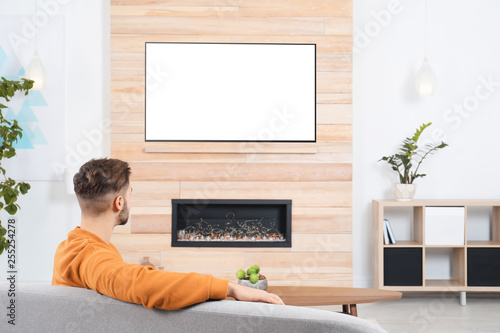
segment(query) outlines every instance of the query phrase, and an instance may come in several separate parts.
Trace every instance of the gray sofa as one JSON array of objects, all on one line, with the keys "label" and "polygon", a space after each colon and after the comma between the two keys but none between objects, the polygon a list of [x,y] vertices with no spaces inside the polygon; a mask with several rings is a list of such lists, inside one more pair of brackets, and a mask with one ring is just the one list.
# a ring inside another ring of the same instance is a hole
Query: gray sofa
[{"label": "gray sofa", "polygon": [[272,305],[268,304],[223,300],[205,302],[182,309],[171,311],[157,309],[151,310],[139,305],[119,301],[86,289],[35,284],[20,283],[16,286],[15,311],[15,327],[8,323],[8,307],[11,299],[8,295],[9,283],[0,281],[0,305],[1,311],[0,332],[63,332],[67,333],[88,332],[169,332],[196,333],[215,332],[219,333],[256,332],[290,333],[295,332],[341,332],[345,333],[364,332],[385,332],[385,331],[362,319],[339,313],[301,307]]}]

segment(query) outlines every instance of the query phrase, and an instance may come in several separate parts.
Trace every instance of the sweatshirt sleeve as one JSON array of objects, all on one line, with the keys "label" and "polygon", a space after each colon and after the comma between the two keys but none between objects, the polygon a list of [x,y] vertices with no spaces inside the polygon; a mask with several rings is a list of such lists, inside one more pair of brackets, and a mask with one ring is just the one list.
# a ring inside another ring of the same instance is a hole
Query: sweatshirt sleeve
[{"label": "sweatshirt sleeve", "polygon": [[121,257],[110,251],[89,246],[79,268],[79,273],[83,283],[87,288],[95,290],[99,293],[124,301],[143,305],[148,308],[158,308],[170,310],[184,307],[211,299],[225,299],[227,294],[228,281],[211,276],[194,273],[178,273],[155,270],[153,267],[124,263]]}]

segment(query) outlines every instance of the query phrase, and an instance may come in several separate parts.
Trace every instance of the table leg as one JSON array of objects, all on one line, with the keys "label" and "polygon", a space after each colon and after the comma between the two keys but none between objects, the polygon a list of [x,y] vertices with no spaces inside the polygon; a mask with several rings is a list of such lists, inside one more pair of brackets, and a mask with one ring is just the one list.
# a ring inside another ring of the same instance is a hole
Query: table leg
[{"label": "table leg", "polygon": [[342,313],[346,314],[350,314],[349,305],[345,304],[347,305],[342,305]]},{"label": "table leg", "polygon": [[351,304],[350,307],[350,313],[352,316],[356,316],[357,318],[357,308],[356,304]]}]

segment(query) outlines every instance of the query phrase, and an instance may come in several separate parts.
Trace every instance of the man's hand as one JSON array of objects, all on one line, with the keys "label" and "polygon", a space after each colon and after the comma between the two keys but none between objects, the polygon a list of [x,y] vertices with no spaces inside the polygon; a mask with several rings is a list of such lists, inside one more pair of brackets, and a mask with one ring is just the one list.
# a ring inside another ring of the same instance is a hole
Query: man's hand
[{"label": "man's hand", "polygon": [[227,296],[233,297],[237,300],[245,301],[258,302],[264,302],[274,304],[285,305],[279,296],[265,291],[243,286],[233,282],[229,282]]}]

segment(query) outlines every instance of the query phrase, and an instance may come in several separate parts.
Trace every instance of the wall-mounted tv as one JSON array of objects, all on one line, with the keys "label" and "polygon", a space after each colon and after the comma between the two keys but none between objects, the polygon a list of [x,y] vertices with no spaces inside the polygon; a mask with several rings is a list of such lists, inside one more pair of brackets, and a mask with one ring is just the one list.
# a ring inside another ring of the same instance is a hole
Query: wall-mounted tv
[{"label": "wall-mounted tv", "polygon": [[215,142],[244,142],[249,141],[272,142],[316,142],[316,44],[212,43],[147,42],[145,47],[146,61],[146,71],[145,86],[146,90],[145,141],[197,142],[204,141]]}]

